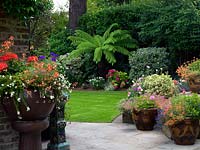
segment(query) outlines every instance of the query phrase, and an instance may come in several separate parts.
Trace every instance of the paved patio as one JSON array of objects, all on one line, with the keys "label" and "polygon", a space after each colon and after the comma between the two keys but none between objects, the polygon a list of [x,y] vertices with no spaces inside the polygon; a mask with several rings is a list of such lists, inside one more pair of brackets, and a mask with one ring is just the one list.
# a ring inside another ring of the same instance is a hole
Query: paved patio
[{"label": "paved patio", "polygon": [[153,131],[137,131],[135,125],[129,124],[124,124],[120,122],[120,117],[113,122],[115,123],[83,123],[73,122],[67,125],[66,130],[66,135],[71,147],[71,150],[200,150],[200,140],[197,140],[195,145],[189,146],[182,146],[176,145],[161,132],[160,129],[156,129]]}]

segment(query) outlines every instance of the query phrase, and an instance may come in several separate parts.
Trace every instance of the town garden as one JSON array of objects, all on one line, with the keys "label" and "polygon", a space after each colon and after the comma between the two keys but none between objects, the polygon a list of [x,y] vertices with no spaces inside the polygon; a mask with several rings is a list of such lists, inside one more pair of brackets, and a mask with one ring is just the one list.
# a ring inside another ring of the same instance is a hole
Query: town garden
[{"label": "town garden", "polygon": [[[1,103],[0,116],[0,128],[2,125],[2,131],[16,129],[15,145],[11,149],[4,141],[0,142],[0,149],[13,150],[17,147],[21,150],[42,150],[41,135],[41,131],[46,130],[47,136],[43,131],[42,135],[50,141],[47,147],[48,150],[64,149],[69,150],[70,146],[65,137],[66,122],[111,123],[116,117],[121,116],[123,123],[129,123],[144,133],[159,127],[159,131],[166,135],[178,145],[193,145],[200,137],[200,59],[200,0],[194,0],[96,0],[69,0],[69,11],[62,9],[58,11],[53,11],[53,0],[31,0],[27,2],[23,0],[14,1],[10,0],[0,1],[0,90]],[[3,119],[9,122],[7,128]],[[10,20],[15,20],[14,25]]]}]

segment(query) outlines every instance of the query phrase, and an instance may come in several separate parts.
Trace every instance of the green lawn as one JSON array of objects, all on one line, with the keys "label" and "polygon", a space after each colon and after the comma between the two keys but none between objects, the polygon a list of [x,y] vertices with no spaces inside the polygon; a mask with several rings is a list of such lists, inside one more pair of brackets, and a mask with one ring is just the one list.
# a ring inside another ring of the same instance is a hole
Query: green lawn
[{"label": "green lawn", "polygon": [[118,102],[123,98],[127,97],[127,92],[125,91],[73,91],[71,94],[70,99],[67,106],[66,107],[66,112],[69,112],[70,116],[69,119],[70,121],[81,122],[112,122],[113,119],[118,116],[120,112],[119,111],[117,107]]}]

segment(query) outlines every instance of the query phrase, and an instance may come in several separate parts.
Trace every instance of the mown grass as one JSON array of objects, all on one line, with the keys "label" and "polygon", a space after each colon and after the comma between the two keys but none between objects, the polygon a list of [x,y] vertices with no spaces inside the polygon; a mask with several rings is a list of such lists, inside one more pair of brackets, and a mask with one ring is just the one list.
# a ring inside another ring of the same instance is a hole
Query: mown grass
[{"label": "mown grass", "polygon": [[124,91],[73,91],[71,94],[70,99],[65,109],[66,109],[66,114],[69,114],[69,121],[80,122],[112,122],[113,119],[118,116],[120,112],[119,111],[117,107],[118,104],[121,99],[126,97],[128,92]]}]

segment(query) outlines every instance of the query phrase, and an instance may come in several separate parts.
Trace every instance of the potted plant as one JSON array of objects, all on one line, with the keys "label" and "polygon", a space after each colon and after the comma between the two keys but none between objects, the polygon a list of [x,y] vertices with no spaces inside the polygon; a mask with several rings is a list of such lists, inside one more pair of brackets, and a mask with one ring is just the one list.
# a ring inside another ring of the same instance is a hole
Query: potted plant
[{"label": "potted plant", "polygon": [[144,94],[146,95],[137,96],[139,97],[134,97],[133,108],[133,118],[136,125],[136,127],[138,130],[142,130],[146,131],[147,130],[153,130],[154,126],[156,122],[157,111],[157,107],[156,103],[154,99],[154,95]]},{"label": "potted plant", "polygon": [[199,127],[200,107],[200,98],[197,94],[193,94],[191,95],[182,95],[174,96],[171,100],[171,106],[166,114],[165,119],[165,124],[170,127],[168,128],[170,129],[172,138],[176,144],[181,145],[190,145],[194,144],[197,137],[199,133]]},{"label": "potted plant", "polygon": [[197,93],[199,93],[200,91],[200,61],[199,59],[195,59],[191,61],[183,64],[184,65],[179,66],[176,71],[181,78],[187,81],[191,91]]},{"label": "potted plant", "polygon": [[122,115],[122,122],[125,123],[133,123],[132,114],[133,107],[132,102],[133,104],[133,99],[131,98],[127,98],[129,99],[122,99],[119,104],[119,110],[121,111]]},{"label": "potted plant", "polygon": [[[30,150],[36,150],[41,148],[40,133],[43,130],[48,126],[48,121],[45,120],[52,110],[53,110],[55,103],[60,101],[68,96],[70,84],[63,74],[62,68],[59,64],[59,62],[55,62],[55,54],[50,61],[50,59],[45,59],[45,56],[40,56],[39,58],[36,56],[29,56],[27,59],[24,54],[20,59],[16,53],[11,52],[11,48],[14,43],[14,37],[11,36],[8,40],[2,43],[0,49],[0,84],[1,82],[0,91],[1,103],[12,123],[13,128],[20,132],[20,148],[18,149],[23,149],[25,147]],[[28,148],[27,141],[32,142]],[[31,147],[31,145],[37,145],[37,147]]]}]

